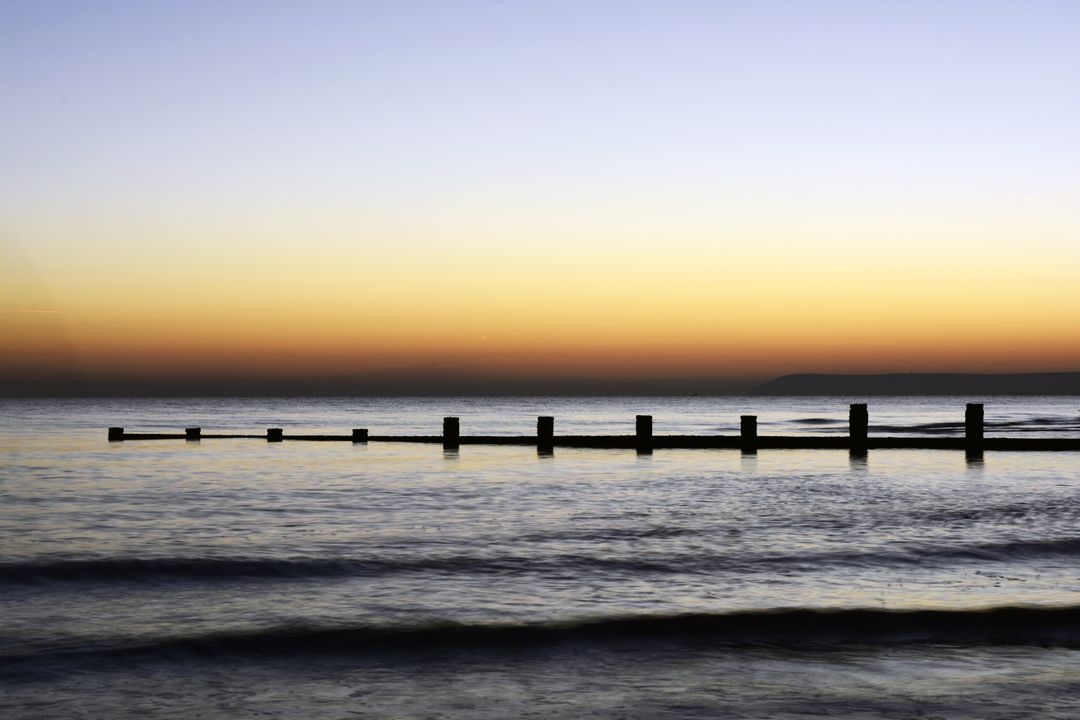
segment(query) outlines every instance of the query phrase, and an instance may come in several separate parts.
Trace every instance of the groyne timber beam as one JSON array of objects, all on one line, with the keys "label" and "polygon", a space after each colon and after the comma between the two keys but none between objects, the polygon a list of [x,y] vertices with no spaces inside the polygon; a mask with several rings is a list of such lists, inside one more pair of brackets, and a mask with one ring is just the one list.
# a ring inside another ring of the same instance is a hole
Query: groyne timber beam
[{"label": "groyne timber beam", "polygon": [[[966,437],[871,437],[861,449],[872,450],[896,449],[959,450],[970,451]],[[744,450],[746,440],[741,436],[653,435],[650,449],[721,449]],[[1013,438],[984,438],[981,449],[987,451],[1080,451],[1080,438]],[[754,449],[767,450],[794,449],[820,449],[853,450],[848,437],[804,436],[768,436],[758,435]],[[576,436],[561,435],[553,438],[550,447],[613,449],[639,449],[639,438],[635,435]],[[477,436],[458,436],[458,445],[478,445],[537,446],[537,436]],[[444,444],[443,436],[368,435],[365,442]],[[278,442],[355,442],[352,435],[307,434],[282,435]],[[185,433],[125,433],[121,441],[172,440],[186,440]],[[264,434],[203,434],[200,439],[268,439]]]}]

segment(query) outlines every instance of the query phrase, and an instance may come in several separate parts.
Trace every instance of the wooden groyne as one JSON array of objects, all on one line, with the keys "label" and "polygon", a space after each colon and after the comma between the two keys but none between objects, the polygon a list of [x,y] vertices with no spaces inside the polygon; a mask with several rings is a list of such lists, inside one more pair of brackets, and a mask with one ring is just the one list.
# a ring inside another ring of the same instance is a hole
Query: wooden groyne
[{"label": "wooden groyne", "polygon": [[764,449],[836,449],[858,454],[880,449],[949,449],[977,453],[985,451],[1080,451],[1080,438],[1039,438],[985,437],[984,405],[967,404],[963,437],[877,437],[869,435],[869,416],[866,404],[852,404],[849,409],[849,431],[847,435],[824,436],[800,435],[774,436],[757,434],[757,415],[740,416],[740,432],[739,436],[705,435],[654,435],[651,415],[636,415],[634,435],[555,435],[553,416],[538,416],[536,434],[524,436],[489,435],[461,435],[459,417],[444,417],[442,435],[375,435],[365,428],[354,428],[347,434],[286,434],[282,428],[268,428],[265,434],[203,433],[199,427],[187,428],[181,433],[131,433],[120,427],[110,427],[107,434],[110,442],[177,439],[196,442],[211,439],[256,439],[268,442],[312,441],[364,443],[373,442],[398,442],[440,444],[450,451],[464,445],[508,445],[535,446],[541,452],[550,452],[556,447],[632,449],[640,453],[650,453],[656,449],[734,449],[749,453]]}]

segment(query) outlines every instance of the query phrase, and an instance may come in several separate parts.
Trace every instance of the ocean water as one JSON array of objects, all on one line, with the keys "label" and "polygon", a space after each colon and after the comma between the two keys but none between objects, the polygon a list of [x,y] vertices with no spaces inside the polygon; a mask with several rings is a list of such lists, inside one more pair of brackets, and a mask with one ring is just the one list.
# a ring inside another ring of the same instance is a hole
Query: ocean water
[{"label": "ocean water", "polygon": [[[439,434],[443,415],[459,415],[463,434],[531,434],[537,414],[555,415],[557,434],[632,433],[635,413],[653,413],[656,433],[738,434],[739,414],[758,414],[760,434],[844,434],[849,401],[869,402],[872,434],[961,434],[966,398],[690,398],[479,398],[0,401],[0,716],[7,718],[988,718],[1074,718],[1080,715],[1080,452],[1040,452],[872,451],[864,458],[833,450],[662,450],[646,456],[623,450],[471,446],[445,452],[439,445],[266,442],[252,439],[107,443],[108,425],[135,431],[265,431],[342,433],[359,426],[376,433]],[[1080,435],[1080,398],[986,398],[987,435],[1064,437]]]}]

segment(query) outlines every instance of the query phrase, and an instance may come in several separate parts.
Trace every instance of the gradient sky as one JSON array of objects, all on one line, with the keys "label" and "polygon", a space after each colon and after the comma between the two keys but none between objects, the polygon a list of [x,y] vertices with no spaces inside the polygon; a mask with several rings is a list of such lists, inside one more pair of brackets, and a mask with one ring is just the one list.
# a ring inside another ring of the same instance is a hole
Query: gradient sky
[{"label": "gradient sky", "polygon": [[762,377],[796,371],[1044,371],[1080,369],[1080,2],[989,1],[504,2],[68,2],[4,0],[0,15],[0,374],[16,383],[21,376],[406,376],[437,373],[498,377]]}]

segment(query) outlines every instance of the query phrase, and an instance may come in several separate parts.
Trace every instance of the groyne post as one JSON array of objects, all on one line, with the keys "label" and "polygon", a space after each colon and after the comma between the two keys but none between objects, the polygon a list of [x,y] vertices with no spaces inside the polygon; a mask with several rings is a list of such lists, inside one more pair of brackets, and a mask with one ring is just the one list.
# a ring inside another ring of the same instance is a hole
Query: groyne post
[{"label": "groyne post", "polygon": [[981,403],[968,403],[966,407],[965,420],[965,447],[968,452],[978,452],[983,449],[984,433],[984,405]]},{"label": "groyne post", "polygon": [[201,441],[201,427],[193,427],[191,428],[185,428],[185,441]]},{"label": "groyne post", "polygon": [[352,443],[367,443],[368,439],[368,429],[364,428],[354,428],[352,431]]},{"label": "groyne post", "polygon": [[741,448],[742,452],[753,453],[757,451],[757,415],[742,415],[740,418],[740,434]]},{"label": "groyne post", "polygon": [[458,417],[443,417],[443,445],[444,449],[457,449],[460,444],[460,423]]},{"label": "groyne post", "polygon": [[108,441],[113,442],[124,441],[124,427],[108,427]]},{"label": "groyne post", "polygon": [[554,417],[550,416],[538,416],[537,421],[537,446],[539,451],[545,451],[549,452],[553,450],[554,442]]},{"label": "groyne post", "polygon": [[283,428],[268,428],[266,436],[267,442],[282,442],[283,438]]},{"label": "groyne post", "polygon": [[866,404],[851,404],[849,410],[849,427],[850,449],[851,453],[861,454],[867,452],[868,442],[868,410]]},{"label": "groyne post", "polygon": [[635,427],[635,445],[638,453],[642,453],[647,454],[653,452],[653,417],[650,415],[637,415]]}]

